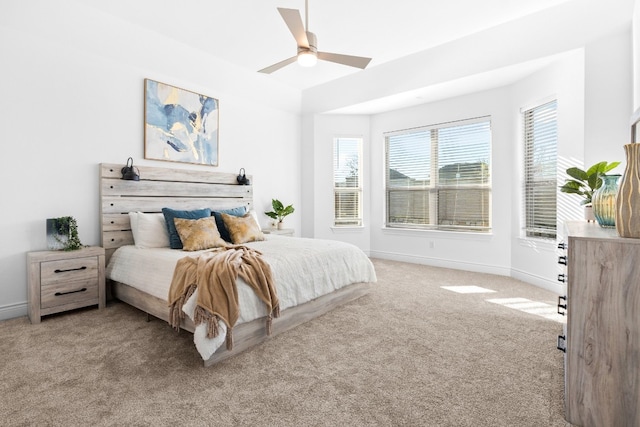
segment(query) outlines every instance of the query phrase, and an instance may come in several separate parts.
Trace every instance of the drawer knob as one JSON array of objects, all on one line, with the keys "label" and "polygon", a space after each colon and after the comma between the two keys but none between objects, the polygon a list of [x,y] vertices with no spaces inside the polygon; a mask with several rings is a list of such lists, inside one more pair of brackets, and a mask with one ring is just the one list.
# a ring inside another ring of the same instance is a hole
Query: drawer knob
[{"label": "drawer knob", "polygon": [[87,288],[82,288],[80,289],[71,291],[63,292],[57,292],[53,295],[57,296],[61,296],[70,294],[83,292],[87,290]]},{"label": "drawer knob", "polygon": [[82,267],[70,269],[58,269],[54,270],[54,273],[61,273],[73,271],[78,271],[87,269],[87,267],[86,266],[82,266]]},{"label": "drawer knob", "polygon": [[562,283],[565,283],[566,281],[566,275],[564,274],[558,274],[557,280]]},{"label": "drawer knob", "polygon": [[[566,315],[567,304],[566,303],[566,296],[559,296],[558,299],[557,309],[557,313],[564,316],[565,315]],[[564,299],[564,304],[562,304],[562,302]]]},{"label": "drawer knob", "polygon": [[567,249],[567,244],[563,242],[559,242],[561,243],[558,243],[557,248],[562,250]]},{"label": "drawer knob", "polygon": [[565,256],[560,256],[558,259],[558,264],[565,265],[567,265],[567,257]]}]

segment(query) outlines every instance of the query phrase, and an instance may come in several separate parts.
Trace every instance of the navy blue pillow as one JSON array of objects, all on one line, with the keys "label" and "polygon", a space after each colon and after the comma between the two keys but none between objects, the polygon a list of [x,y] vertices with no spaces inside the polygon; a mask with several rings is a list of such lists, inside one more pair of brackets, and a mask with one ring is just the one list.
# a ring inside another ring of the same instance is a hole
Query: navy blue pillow
[{"label": "navy blue pillow", "polygon": [[163,208],[162,210],[169,235],[170,247],[173,249],[182,249],[183,246],[175,225],[174,218],[195,219],[205,218],[211,216],[211,210],[207,208],[196,210],[187,211],[181,210],[176,210],[168,208]]},{"label": "navy blue pillow", "polygon": [[221,236],[224,240],[228,242],[233,243],[230,235],[228,229],[227,229],[221,216],[221,213],[241,217],[245,215],[247,211],[245,206],[241,206],[236,208],[224,210],[217,211],[213,211],[212,214],[215,218],[216,224]]}]

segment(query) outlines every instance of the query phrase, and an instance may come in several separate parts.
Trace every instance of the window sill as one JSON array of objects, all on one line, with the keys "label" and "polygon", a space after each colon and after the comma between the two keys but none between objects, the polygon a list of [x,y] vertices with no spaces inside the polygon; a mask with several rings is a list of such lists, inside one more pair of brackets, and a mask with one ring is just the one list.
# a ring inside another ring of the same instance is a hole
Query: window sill
[{"label": "window sill", "polygon": [[464,231],[460,231],[428,230],[415,229],[382,227],[381,229],[384,234],[395,235],[421,237],[435,237],[449,239],[474,240],[483,241],[491,240],[493,237],[493,232],[479,233]]},{"label": "window sill", "polygon": [[362,226],[339,226],[341,227],[334,226],[330,227],[330,228],[332,232],[337,234],[356,233],[360,233],[364,231],[366,227]]},{"label": "window sill", "polygon": [[518,237],[517,239],[520,247],[530,248],[536,251],[547,252],[556,252],[557,245],[555,240],[545,239],[528,238],[524,237]]}]

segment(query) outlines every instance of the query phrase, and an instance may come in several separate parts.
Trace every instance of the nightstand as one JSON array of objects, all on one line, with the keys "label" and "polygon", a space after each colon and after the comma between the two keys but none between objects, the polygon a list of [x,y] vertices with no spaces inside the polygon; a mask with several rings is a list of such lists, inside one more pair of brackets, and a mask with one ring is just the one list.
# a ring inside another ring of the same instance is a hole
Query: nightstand
[{"label": "nightstand", "polygon": [[81,249],[72,251],[43,251],[27,253],[28,283],[28,313],[31,323],[40,323],[42,316],[97,304],[100,309],[105,307],[105,250],[101,247],[86,247]]},{"label": "nightstand", "polygon": [[288,236],[294,236],[296,230],[292,229],[277,229],[273,228],[275,229],[264,229],[261,231],[265,234],[270,234]]}]

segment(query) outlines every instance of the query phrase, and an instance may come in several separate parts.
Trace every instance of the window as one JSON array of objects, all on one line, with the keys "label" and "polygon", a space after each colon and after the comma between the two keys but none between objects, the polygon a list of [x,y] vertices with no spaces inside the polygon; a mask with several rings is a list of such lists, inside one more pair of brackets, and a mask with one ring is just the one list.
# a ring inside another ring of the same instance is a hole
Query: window
[{"label": "window", "polygon": [[490,200],[491,196],[490,173],[491,125],[487,117],[388,133],[385,138],[386,158],[386,227],[486,232],[490,230]]},{"label": "window", "polygon": [[362,226],[362,138],[334,138],[333,170],[334,192],[334,226]]},{"label": "window", "polygon": [[555,239],[556,235],[557,175],[556,167],[557,161],[557,121],[556,117],[557,101],[555,100],[523,111],[524,145],[524,226],[526,236]]}]

